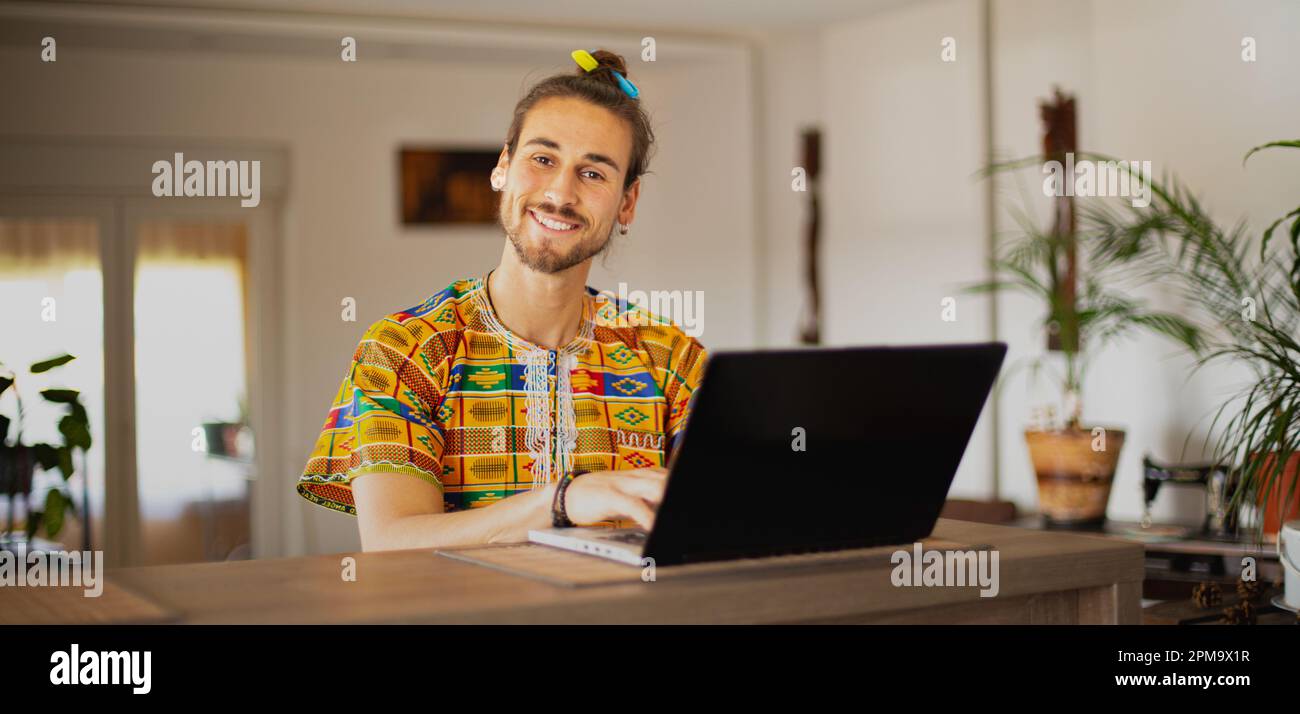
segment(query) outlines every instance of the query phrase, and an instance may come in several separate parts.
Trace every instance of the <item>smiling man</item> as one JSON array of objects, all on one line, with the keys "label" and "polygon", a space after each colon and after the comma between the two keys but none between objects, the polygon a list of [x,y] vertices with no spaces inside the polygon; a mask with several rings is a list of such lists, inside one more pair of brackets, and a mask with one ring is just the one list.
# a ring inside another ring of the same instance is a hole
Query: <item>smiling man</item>
[{"label": "smiling man", "polygon": [[683,430],[707,359],[703,346],[672,323],[586,285],[591,263],[615,238],[629,233],[654,137],[621,56],[599,50],[583,56],[589,68],[539,81],[517,104],[499,160],[489,179],[501,196],[499,218],[506,237],[500,264],[483,276],[459,280],[415,306],[389,315],[370,326],[358,345],[297,488],[309,501],[358,516],[363,549],[374,550],[524,541],[528,530],[570,524],[650,527],[666,481],[665,464]]}]

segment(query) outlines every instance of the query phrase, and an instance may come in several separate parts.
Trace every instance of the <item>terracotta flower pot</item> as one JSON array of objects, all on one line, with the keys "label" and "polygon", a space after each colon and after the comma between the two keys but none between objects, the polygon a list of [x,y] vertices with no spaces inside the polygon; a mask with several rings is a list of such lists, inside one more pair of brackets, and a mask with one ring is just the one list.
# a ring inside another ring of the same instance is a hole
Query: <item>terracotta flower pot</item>
[{"label": "terracotta flower pot", "polygon": [[1105,427],[1104,448],[1094,448],[1094,442],[1100,447],[1100,437],[1094,437],[1091,426],[1075,430],[1048,431],[1026,430],[1025,435],[1038,485],[1040,511],[1050,524],[1079,526],[1100,524],[1104,521],[1110,492],[1125,434],[1123,430]]},{"label": "terracotta flower pot", "polygon": [[[1263,509],[1263,533],[1270,540],[1274,540],[1283,522],[1300,519],[1300,496],[1293,496],[1289,508],[1283,513],[1282,503],[1288,492],[1293,489],[1300,491],[1300,484],[1295,483],[1300,475],[1300,452],[1294,452],[1290,457],[1280,476],[1276,478],[1269,492],[1258,494],[1257,504]],[[1268,453],[1261,468],[1267,470],[1272,469],[1277,458],[1277,453]]]}]

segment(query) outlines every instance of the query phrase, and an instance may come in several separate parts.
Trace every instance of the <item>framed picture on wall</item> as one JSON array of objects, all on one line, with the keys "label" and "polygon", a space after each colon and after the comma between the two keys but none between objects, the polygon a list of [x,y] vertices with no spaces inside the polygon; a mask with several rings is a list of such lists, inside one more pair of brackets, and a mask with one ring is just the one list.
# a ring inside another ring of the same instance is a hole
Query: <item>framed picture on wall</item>
[{"label": "framed picture on wall", "polygon": [[457,149],[401,147],[399,151],[400,195],[401,223],[406,226],[471,225],[488,225],[495,223],[498,197],[491,189],[489,181],[490,173],[496,164],[500,149]]}]

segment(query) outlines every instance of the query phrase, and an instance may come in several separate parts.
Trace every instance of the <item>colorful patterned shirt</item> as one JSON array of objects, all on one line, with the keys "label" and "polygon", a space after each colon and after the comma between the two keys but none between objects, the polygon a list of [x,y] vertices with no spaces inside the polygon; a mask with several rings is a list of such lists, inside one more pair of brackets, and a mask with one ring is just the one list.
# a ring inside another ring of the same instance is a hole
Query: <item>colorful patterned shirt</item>
[{"label": "colorful patterned shirt", "polygon": [[541,487],[572,471],[618,470],[665,465],[683,431],[708,357],[701,343],[670,322],[611,294],[586,287],[582,323],[577,338],[560,350],[545,350],[509,332],[495,316],[483,276],[458,281],[414,307],[391,314],[370,325],[357,347],[298,484],[298,493],[315,504],[356,515],[350,483],[359,475],[375,471],[406,473],[439,486],[447,512],[485,506],[520,492]]}]

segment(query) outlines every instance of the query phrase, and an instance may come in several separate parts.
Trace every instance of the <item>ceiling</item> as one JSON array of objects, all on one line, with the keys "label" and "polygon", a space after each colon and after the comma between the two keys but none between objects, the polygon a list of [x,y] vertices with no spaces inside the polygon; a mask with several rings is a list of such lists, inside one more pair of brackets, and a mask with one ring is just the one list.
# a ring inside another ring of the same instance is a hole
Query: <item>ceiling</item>
[{"label": "ceiling", "polygon": [[353,16],[498,23],[573,28],[600,28],[633,31],[669,30],[680,33],[747,36],[794,31],[805,31],[871,14],[890,7],[906,4],[910,0],[363,0],[182,0],[175,2],[115,0],[83,0],[58,5],[109,5],[166,8],[199,8],[209,10],[234,10],[260,13]]}]

